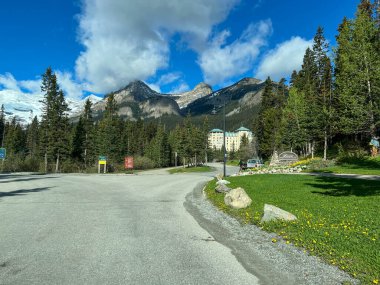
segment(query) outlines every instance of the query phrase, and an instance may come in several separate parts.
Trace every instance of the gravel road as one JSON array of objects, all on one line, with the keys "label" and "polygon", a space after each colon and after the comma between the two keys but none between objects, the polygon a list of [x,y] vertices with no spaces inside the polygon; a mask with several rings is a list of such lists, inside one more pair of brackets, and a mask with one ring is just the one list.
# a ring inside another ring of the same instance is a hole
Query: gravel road
[{"label": "gravel road", "polygon": [[214,174],[180,174],[170,175],[164,170],[143,172],[137,175],[46,175],[6,174],[0,175],[0,284],[337,284],[350,279],[345,274],[288,245],[271,243],[272,235],[262,232],[254,226],[242,227],[233,219],[217,211],[202,195],[202,185],[211,179]]}]

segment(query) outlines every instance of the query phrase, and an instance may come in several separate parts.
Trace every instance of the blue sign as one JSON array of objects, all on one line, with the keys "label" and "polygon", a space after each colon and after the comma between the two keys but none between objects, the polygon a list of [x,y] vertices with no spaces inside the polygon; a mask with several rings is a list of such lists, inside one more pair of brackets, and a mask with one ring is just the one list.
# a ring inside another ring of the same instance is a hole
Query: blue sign
[{"label": "blue sign", "polygon": [[99,156],[98,160],[99,158],[99,161],[106,161],[107,160],[106,156]]},{"label": "blue sign", "polygon": [[0,148],[0,159],[3,159],[3,161],[6,157],[6,149],[4,148]]}]

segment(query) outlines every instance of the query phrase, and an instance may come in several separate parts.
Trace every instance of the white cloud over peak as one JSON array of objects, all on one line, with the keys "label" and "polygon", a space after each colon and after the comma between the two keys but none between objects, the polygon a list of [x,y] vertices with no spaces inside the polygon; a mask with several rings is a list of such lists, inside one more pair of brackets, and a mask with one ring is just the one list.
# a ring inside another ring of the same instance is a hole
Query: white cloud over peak
[{"label": "white cloud over peak", "polygon": [[57,79],[61,89],[62,89],[67,98],[75,100],[77,100],[81,99],[83,95],[83,91],[85,87],[85,84],[79,83],[74,80],[72,74],[68,72],[64,72],[58,71],[54,73],[56,73]]},{"label": "white cloud over peak", "polygon": [[200,54],[198,61],[203,73],[205,81],[210,84],[219,84],[224,82],[232,77],[243,73],[251,69],[253,64],[260,52],[260,48],[266,45],[268,36],[272,33],[272,24],[270,20],[266,20],[255,24],[250,24],[246,30],[242,34],[239,39],[236,40],[230,44],[226,44],[226,39],[230,36],[230,32],[225,30],[215,36],[211,41],[210,46]]},{"label": "white cloud over peak", "polygon": [[178,80],[181,76],[182,75],[178,72],[170,72],[172,73],[165,74],[161,76],[157,83],[157,84],[162,85],[166,85],[174,82]]},{"label": "white cloud over peak", "polygon": [[260,63],[255,75],[256,78],[264,80],[269,76],[273,79],[277,81],[284,77],[284,78],[290,76],[293,70],[300,70],[305,52],[307,48],[312,46],[312,40],[306,40],[301,38],[297,36],[298,37],[293,37],[289,40],[277,45],[274,49],[268,52]]},{"label": "white cloud over peak", "polygon": [[184,82],[180,82],[180,84],[174,87],[169,93],[170,94],[180,94],[190,90],[190,88],[187,83]]},{"label": "white cloud over peak", "polygon": [[76,60],[76,72],[79,79],[89,83],[88,89],[94,92],[104,93],[115,90],[132,80],[138,79],[145,80],[154,75],[158,69],[163,69],[168,66],[170,51],[170,38],[175,34],[179,34],[185,43],[194,50],[201,50],[207,47],[207,41],[214,26],[224,20],[232,9],[240,0],[184,0],[180,1],[164,0],[144,0],[140,1],[132,0],[83,0],[83,10],[80,19],[80,31],[79,38],[85,49]]},{"label": "white cloud over peak", "polygon": [[9,73],[5,73],[4,75],[0,74],[0,86],[3,86],[3,89],[13,90],[16,91],[20,91],[17,80],[15,79],[13,75]]}]

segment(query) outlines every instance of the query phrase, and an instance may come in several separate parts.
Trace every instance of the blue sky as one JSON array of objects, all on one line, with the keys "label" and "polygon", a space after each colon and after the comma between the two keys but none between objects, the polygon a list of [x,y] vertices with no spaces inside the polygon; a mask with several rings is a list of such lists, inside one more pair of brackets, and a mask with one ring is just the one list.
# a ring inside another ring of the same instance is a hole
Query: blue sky
[{"label": "blue sky", "polygon": [[304,51],[311,41],[319,24],[324,27],[326,37],[334,46],[337,27],[344,16],[353,17],[359,0],[325,0],[315,1],[293,0],[286,1],[270,0],[77,0],[56,0],[12,1],[6,0],[0,5],[0,104],[6,92],[33,94],[39,93],[40,77],[49,65],[56,71],[62,88],[69,97],[76,98],[92,93],[101,95],[123,87],[136,78],[143,80],[156,90],[169,93],[189,90],[203,80],[216,90],[244,77],[257,77],[264,80],[268,75],[277,80],[290,75],[291,71],[300,67]]}]

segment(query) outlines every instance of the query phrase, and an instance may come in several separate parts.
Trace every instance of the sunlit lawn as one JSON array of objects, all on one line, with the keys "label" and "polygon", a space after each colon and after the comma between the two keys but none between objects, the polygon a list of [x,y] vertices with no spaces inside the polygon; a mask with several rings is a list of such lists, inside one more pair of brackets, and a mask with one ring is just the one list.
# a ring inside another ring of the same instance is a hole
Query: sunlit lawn
[{"label": "sunlit lawn", "polygon": [[339,162],[335,165],[327,167],[315,168],[312,167],[309,171],[312,172],[325,172],[329,173],[348,174],[374,175],[380,175],[380,157],[375,158],[371,158],[367,157],[359,159],[354,157],[352,158],[346,158],[343,162]]},{"label": "sunlit lawn", "polygon": [[[346,271],[366,284],[376,284],[380,277],[380,243],[379,239],[380,231],[380,182],[376,181],[327,177],[316,177],[301,175],[252,175],[254,176],[236,177],[227,178],[232,182],[229,186],[233,188],[239,186],[244,188],[253,201],[249,208],[242,210],[233,210],[224,205],[223,199],[225,195],[214,192],[215,181],[211,182],[206,190],[208,196],[217,207],[236,217],[243,222],[256,224],[268,231],[276,232],[286,242],[305,249],[311,254],[320,256],[327,262],[337,266]],[[299,219],[294,222],[276,222],[260,224],[263,208],[265,203],[277,206],[296,215]]]}]

